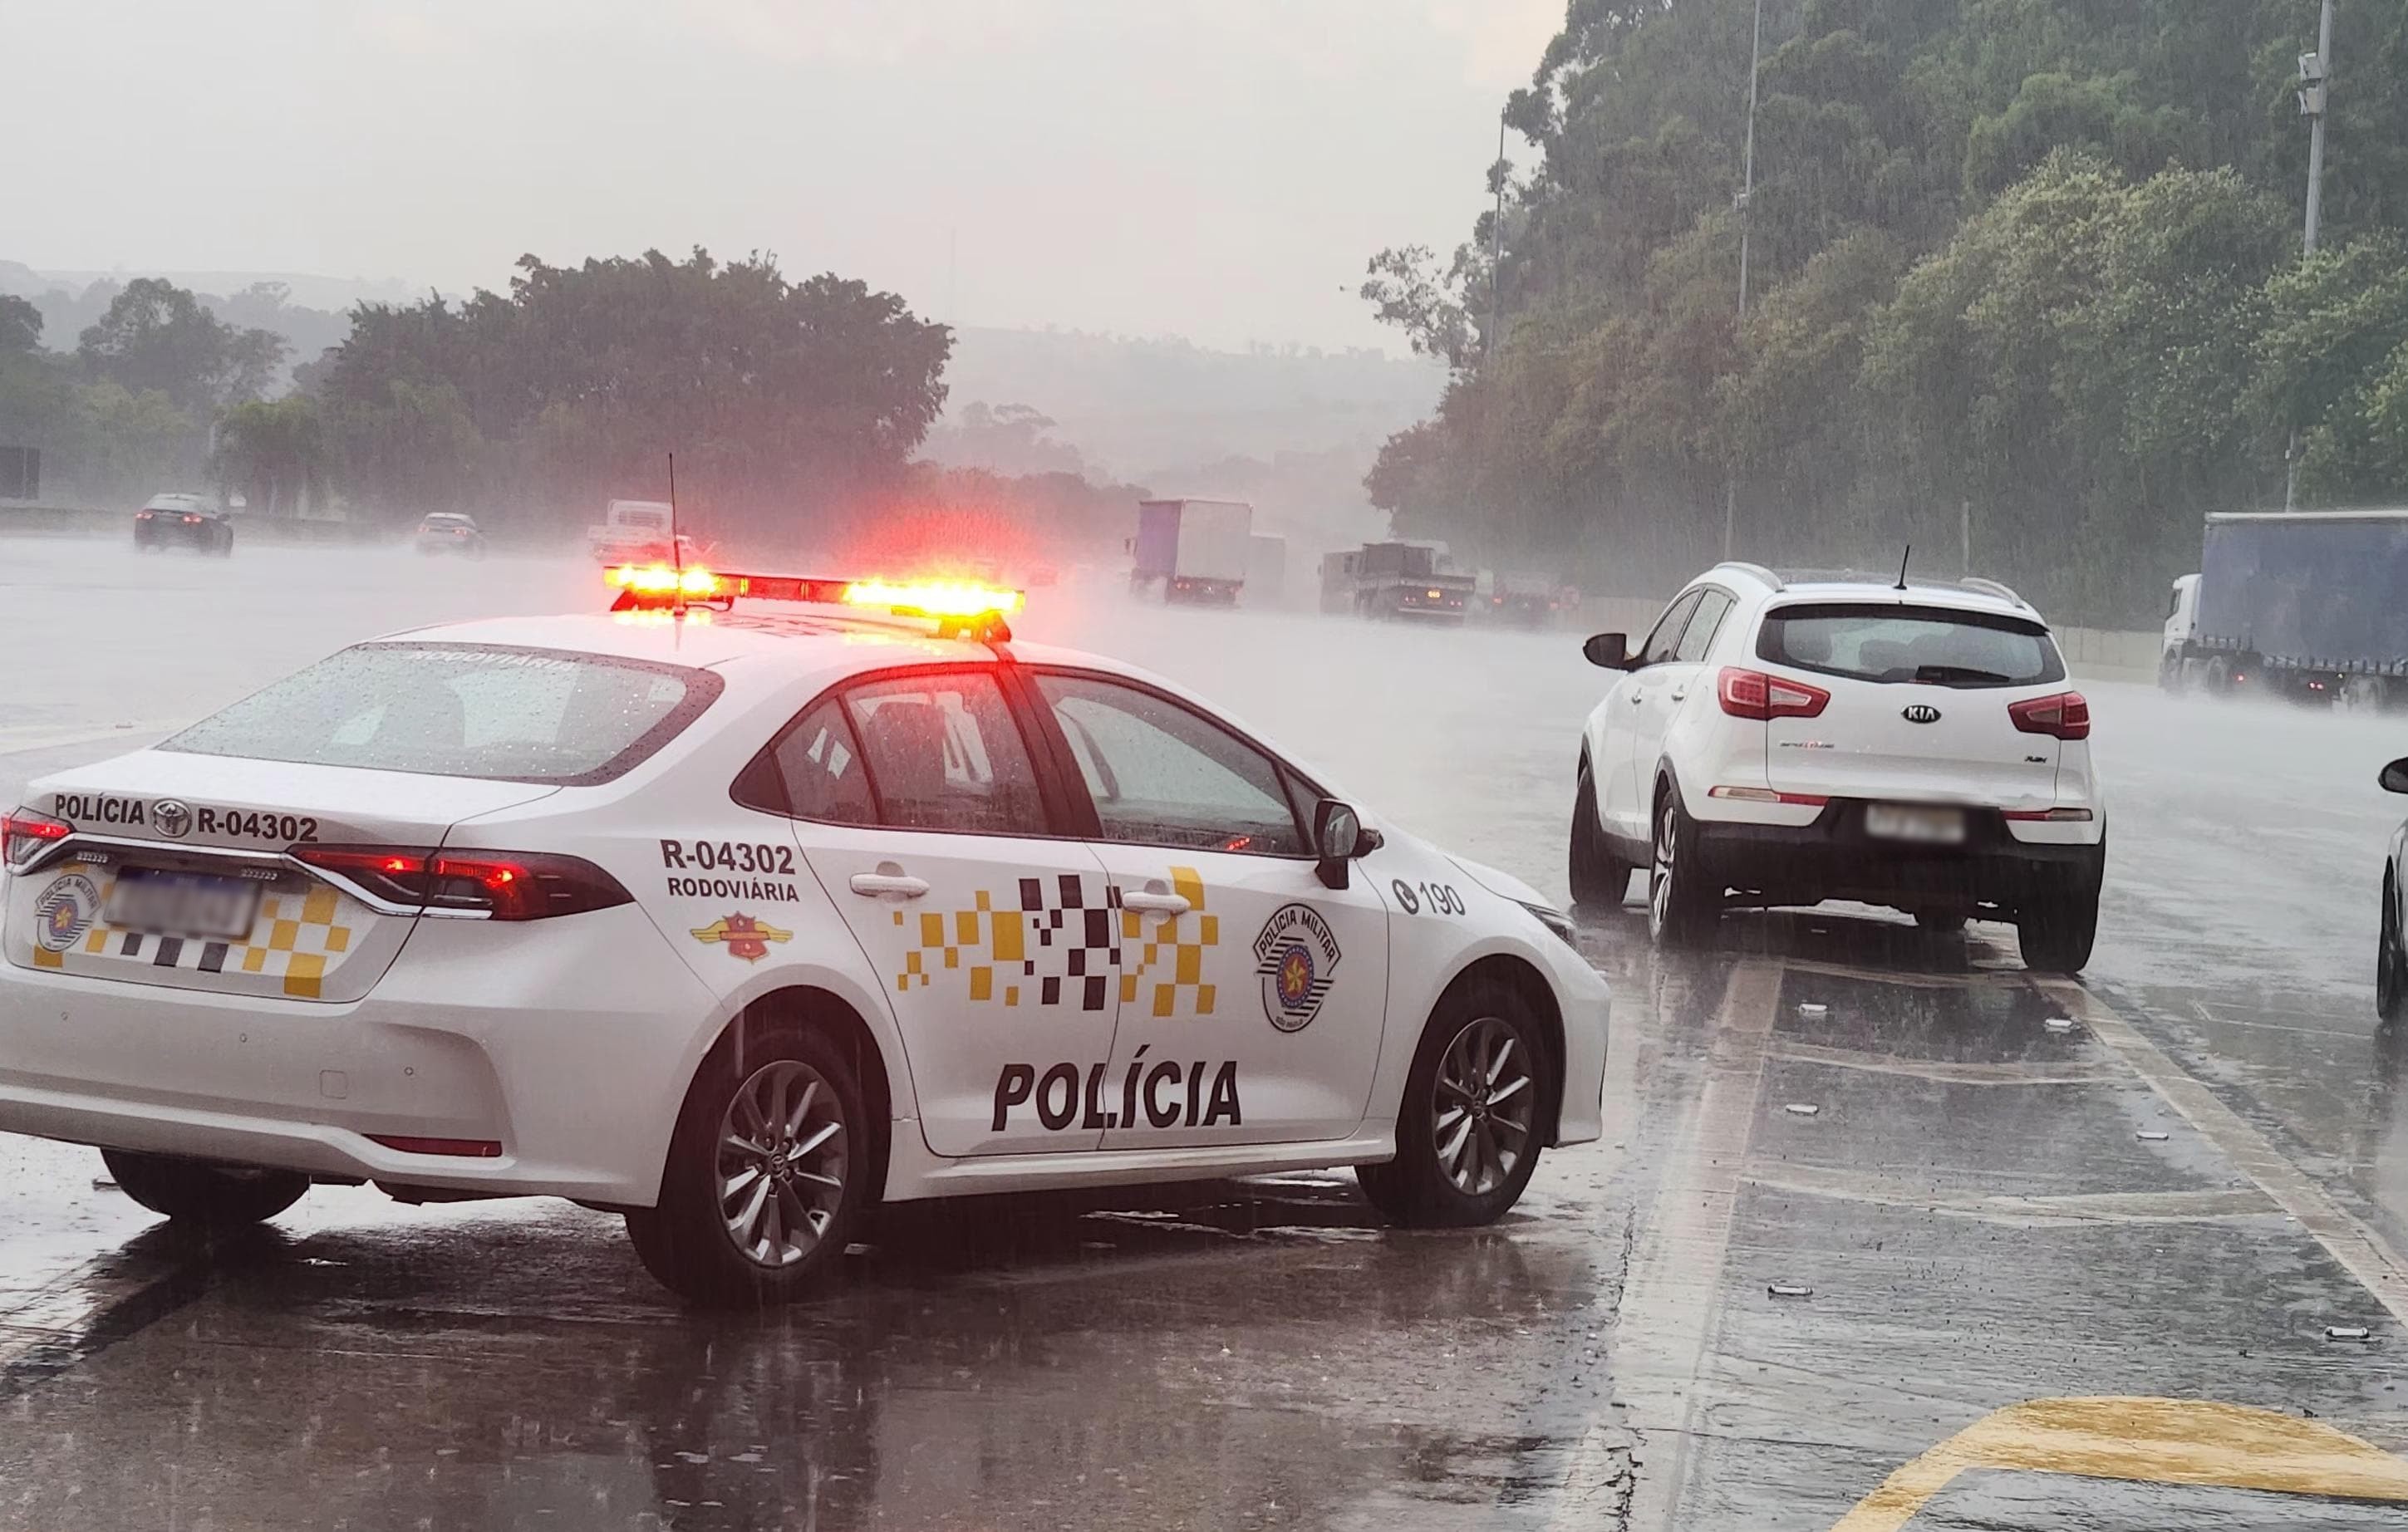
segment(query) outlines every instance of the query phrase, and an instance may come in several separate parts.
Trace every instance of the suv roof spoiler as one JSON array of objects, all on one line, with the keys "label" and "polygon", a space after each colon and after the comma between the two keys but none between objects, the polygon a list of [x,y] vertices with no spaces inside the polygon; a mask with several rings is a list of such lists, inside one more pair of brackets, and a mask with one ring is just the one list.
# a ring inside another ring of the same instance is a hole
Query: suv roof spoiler
[{"label": "suv roof spoiler", "polygon": [[1733,570],[1749,576],[1761,581],[1776,592],[1785,589],[1785,581],[1770,568],[1756,564],[1742,561],[1726,560],[1717,564],[1713,568]]},{"label": "suv roof spoiler", "polygon": [[1968,576],[1957,581],[1962,587],[2000,597],[2023,609],[2030,610],[2028,604],[2014,590],[2002,582],[1984,578]]}]

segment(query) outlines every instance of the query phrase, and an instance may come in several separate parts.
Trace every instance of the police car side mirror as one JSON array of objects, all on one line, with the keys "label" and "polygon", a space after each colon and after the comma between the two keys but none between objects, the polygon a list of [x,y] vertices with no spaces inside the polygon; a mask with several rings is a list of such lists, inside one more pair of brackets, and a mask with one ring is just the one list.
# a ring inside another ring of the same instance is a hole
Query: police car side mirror
[{"label": "police car side mirror", "polygon": [[1324,885],[1334,890],[1346,889],[1350,882],[1349,861],[1362,853],[1365,835],[1356,810],[1336,799],[1323,798],[1315,806],[1313,831],[1314,849],[1319,860],[1316,871]]},{"label": "police car side mirror", "polygon": [[1584,642],[1583,652],[1590,663],[1602,668],[1616,669],[1629,669],[1630,664],[1627,634],[1607,633],[1593,636]]},{"label": "police car side mirror", "polygon": [[2389,763],[2379,773],[2379,783],[2385,791],[2395,794],[2408,794],[2408,757]]}]

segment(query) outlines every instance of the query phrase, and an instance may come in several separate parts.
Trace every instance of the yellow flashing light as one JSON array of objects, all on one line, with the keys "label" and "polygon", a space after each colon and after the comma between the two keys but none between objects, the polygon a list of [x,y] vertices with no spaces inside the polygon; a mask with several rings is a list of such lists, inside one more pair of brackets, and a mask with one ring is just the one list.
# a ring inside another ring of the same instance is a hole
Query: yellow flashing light
[{"label": "yellow flashing light", "polygon": [[708,599],[721,594],[718,577],[705,567],[688,567],[681,570],[661,562],[644,566],[629,565],[611,567],[606,577],[611,585],[638,596],[663,597],[681,596],[691,599]]},{"label": "yellow flashing light", "polygon": [[1006,616],[1020,609],[1025,597],[1019,590],[992,588],[970,580],[932,580],[899,582],[872,580],[851,582],[843,592],[844,604],[934,618],[972,618],[989,615]]}]

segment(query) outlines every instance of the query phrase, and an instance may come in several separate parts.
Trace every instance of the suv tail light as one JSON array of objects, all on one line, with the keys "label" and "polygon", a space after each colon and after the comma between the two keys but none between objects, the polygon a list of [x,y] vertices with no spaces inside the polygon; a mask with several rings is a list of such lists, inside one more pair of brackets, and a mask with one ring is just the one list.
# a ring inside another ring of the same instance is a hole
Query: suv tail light
[{"label": "suv tail light", "polygon": [[1738,667],[1725,667],[1720,673],[1716,691],[1722,710],[1730,716],[1762,721],[1786,717],[1817,717],[1829,703],[1831,693],[1800,681]]},{"label": "suv tail light", "polygon": [[305,864],[336,874],[390,903],[438,913],[475,915],[501,921],[523,921],[583,912],[630,903],[633,897],[608,871],[580,858],[553,854],[496,852],[446,852],[417,848],[308,845],[294,848],[290,854]]},{"label": "suv tail light", "polygon": [[2014,726],[2021,732],[2046,735],[2069,741],[2087,739],[2090,732],[2090,715],[2086,699],[2077,691],[2031,699],[2012,704],[2008,710]]},{"label": "suv tail light", "polygon": [[20,808],[0,815],[0,861],[12,867],[29,863],[40,849],[73,833],[73,826],[65,822]]}]

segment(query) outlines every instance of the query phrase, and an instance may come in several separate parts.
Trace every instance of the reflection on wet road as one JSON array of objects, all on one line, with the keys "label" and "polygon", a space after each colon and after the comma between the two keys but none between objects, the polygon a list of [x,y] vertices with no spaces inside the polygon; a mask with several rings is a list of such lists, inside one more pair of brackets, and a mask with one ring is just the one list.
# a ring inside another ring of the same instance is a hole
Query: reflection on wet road
[{"label": "reflection on wet road", "polygon": [[[2366,993],[2385,806],[2368,784],[2382,733],[2360,721],[2190,710],[2111,686],[2093,689],[2116,812],[2105,938],[2088,986],[2034,983],[2000,926],[1945,938],[1863,911],[1734,915],[1707,953],[1653,954],[1636,909],[1584,923],[1583,950],[1617,985],[1605,1143],[1548,1156],[1517,1214],[1494,1229],[1411,1234],[1383,1228],[1342,1173],[1096,1196],[893,1209],[823,1304],[725,1319],[680,1312],[640,1271],[614,1218],[555,1203],[402,1208],[369,1191],[321,1187],[272,1227],[210,1246],[173,1238],[106,1186],[89,1151],[0,1139],[0,1527],[2374,1527],[2408,1519],[2408,1044],[2376,1037]],[[1558,891],[1570,741],[1596,684],[1564,639],[1135,609],[1066,589],[1030,613],[1025,632],[1119,651],[1211,694],[1417,829]],[[45,546],[0,580],[105,637],[38,675],[0,750],[0,790],[211,705],[348,638],[416,620],[583,600],[591,570],[502,562],[442,573],[265,550],[218,576],[195,562],[114,568],[69,611]],[[176,678],[107,636],[139,619],[199,655]],[[228,596],[204,579],[236,579],[251,609],[284,611],[208,650]],[[2297,844],[2270,859],[2244,831],[2279,821]]]}]

